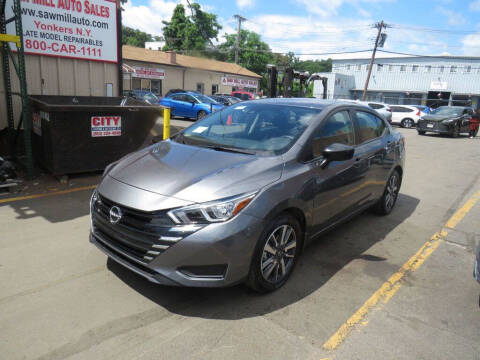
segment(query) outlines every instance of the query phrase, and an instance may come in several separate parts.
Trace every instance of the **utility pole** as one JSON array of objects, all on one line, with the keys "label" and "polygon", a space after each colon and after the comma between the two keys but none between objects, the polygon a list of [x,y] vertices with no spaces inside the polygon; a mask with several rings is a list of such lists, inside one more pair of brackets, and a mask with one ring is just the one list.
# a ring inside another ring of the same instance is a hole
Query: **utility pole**
[{"label": "utility pole", "polygon": [[365,101],[367,91],[372,70],[375,58],[375,56],[381,35],[382,30],[387,27],[383,20],[379,23],[375,24],[375,26],[378,30],[378,33],[375,41],[375,45],[373,50],[370,64],[368,72],[362,97],[362,101]]},{"label": "utility pole", "polygon": [[235,17],[238,21],[238,25],[236,41],[235,46],[235,64],[238,64],[238,59],[239,47],[241,28],[241,22],[247,20],[247,19],[239,15],[234,15],[234,19]]}]

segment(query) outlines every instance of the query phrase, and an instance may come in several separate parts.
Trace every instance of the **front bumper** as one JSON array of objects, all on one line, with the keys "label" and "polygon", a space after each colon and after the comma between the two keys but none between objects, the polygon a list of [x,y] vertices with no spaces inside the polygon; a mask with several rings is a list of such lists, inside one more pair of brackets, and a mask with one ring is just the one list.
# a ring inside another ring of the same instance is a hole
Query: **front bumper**
[{"label": "front bumper", "polygon": [[[233,285],[241,282],[247,277],[257,241],[260,237],[264,227],[263,220],[244,214],[238,214],[235,218],[224,223],[217,223],[208,225],[178,241],[150,261],[142,261],[135,257],[123,248],[120,243],[113,240],[105,237],[94,229],[90,234],[90,241],[108,256],[117,262],[152,282],[165,285],[197,287],[221,287]],[[222,274],[208,275],[187,273],[184,269],[195,268],[205,269],[222,266],[225,270]]]},{"label": "front bumper", "polygon": [[447,125],[444,124],[440,122],[426,121],[418,121],[417,124],[417,130],[420,131],[431,132],[443,134],[449,134],[453,131],[452,130],[451,126]]}]

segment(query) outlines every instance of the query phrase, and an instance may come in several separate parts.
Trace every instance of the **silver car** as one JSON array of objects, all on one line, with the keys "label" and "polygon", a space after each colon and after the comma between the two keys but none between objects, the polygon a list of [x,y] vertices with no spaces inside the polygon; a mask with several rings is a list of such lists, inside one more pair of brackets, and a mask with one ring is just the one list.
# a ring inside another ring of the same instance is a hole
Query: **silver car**
[{"label": "silver car", "polygon": [[210,115],[171,138],[134,153],[107,167],[102,180],[91,197],[91,230],[90,241],[110,257],[131,270],[158,284],[206,287],[226,286],[244,282],[257,291],[264,292],[275,290],[287,281],[303,248],[309,241],[337,224],[370,207],[380,214],[388,214],[394,208],[402,180],[404,160],[404,139],[371,109],[347,102],[329,102],[312,99],[264,99],[235,104]]}]

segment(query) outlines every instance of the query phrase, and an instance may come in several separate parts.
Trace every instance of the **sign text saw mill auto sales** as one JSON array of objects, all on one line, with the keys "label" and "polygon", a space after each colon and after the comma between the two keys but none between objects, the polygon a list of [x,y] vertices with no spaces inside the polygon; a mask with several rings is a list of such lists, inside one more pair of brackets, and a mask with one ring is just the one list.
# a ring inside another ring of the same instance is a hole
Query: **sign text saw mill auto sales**
[{"label": "sign text saw mill auto sales", "polygon": [[[35,54],[111,62],[117,62],[117,26],[116,3],[108,0],[21,0],[24,41],[24,51],[28,54]],[[13,0],[7,0],[6,11],[6,18],[13,16]],[[14,22],[7,25],[7,33],[15,34]],[[16,45],[12,44],[12,48],[14,51]]]}]

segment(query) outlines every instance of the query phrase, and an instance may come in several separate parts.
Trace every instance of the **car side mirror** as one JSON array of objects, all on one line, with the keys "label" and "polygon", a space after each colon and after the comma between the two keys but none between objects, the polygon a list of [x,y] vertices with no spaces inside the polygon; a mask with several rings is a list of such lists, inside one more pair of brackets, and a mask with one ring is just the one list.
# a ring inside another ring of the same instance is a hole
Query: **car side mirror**
[{"label": "car side mirror", "polygon": [[[323,159],[320,165],[324,169],[330,162],[337,161],[344,161],[352,159],[355,151],[353,147],[345,144],[337,143],[333,143],[324,148],[322,152]],[[314,157],[318,157],[320,155],[315,153],[315,149],[317,149],[321,146],[322,138],[318,138],[313,140]]]}]

